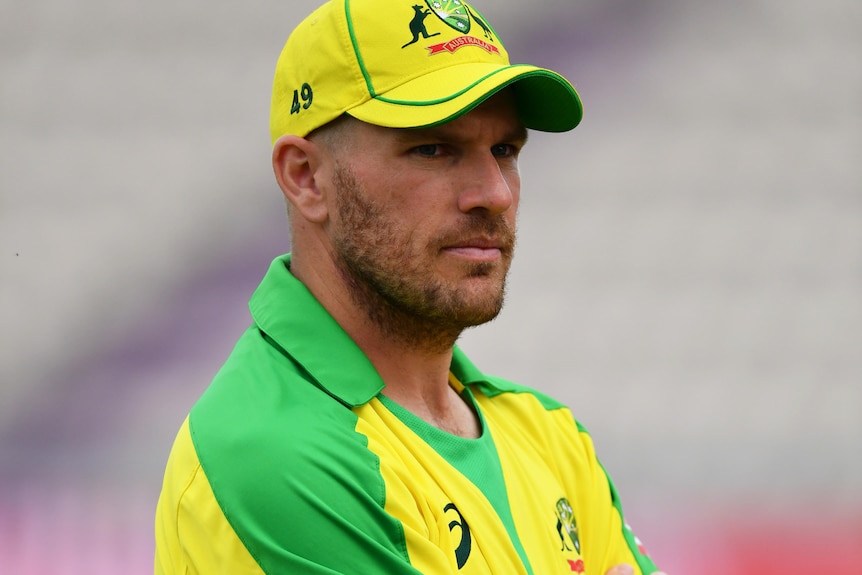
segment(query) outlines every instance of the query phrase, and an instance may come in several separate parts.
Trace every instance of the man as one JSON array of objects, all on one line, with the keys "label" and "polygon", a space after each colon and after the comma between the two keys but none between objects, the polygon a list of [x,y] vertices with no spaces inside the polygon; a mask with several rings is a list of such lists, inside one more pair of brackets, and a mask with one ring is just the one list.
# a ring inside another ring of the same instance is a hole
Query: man
[{"label": "man", "polygon": [[492,320],[501,309],[506,276],[513,253],[520,188],[518,157],[531,129],[562,131],[575,128],[582,115],[578,94],[562,76],[533,66],[512,66],[495,32],[474,8],[456,0],[418,5],[408,0],[333,0],[315,11],[291,34],[276,67],[271,114],[274,173],[288,204],[292,253],[276,259],[249,303],[254,322],[182,426],[169,459],[156,519],[156,573],[444,574],[654,573],[656,569],[624,522],[615,490],[595,456],[590,438],[565,407],[538,392],[480,372],[455,345],[462,330]]}]

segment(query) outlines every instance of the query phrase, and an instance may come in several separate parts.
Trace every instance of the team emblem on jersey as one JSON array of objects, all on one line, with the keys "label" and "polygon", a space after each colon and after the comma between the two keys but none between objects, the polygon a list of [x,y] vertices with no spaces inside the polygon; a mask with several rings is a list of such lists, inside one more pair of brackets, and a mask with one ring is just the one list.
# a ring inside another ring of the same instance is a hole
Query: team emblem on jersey
[{"label": "team emblem on jersey", "polygon": [[576,519],[571,505],[566,498],[560,498],[556,504],[556,510],[557,520],[556,529],[561,541],[562,546],[561,550],[571,550],[566,539],[566,535],[573,545],[578,554],[580,554],[580,543]]}]

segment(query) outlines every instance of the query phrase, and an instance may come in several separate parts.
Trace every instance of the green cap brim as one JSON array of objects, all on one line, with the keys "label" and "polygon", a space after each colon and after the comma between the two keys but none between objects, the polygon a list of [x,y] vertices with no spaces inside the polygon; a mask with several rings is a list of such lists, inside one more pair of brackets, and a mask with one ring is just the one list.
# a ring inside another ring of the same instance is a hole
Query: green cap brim
[{"label": "green cap brim", "polygon": [[417,128],[438,125],[452,120],[468,112],[501,90],[511,86],[515,96],[519,116],[526,128],[550,132],[564,132],[577,126],[583,115],[581,100],[573,86],[563,77],[549,70],[528,65],[493,65],[485,63],[468,63],[450,67],[419,77],[347,110],[347,113],[366,123],[395,128]]}]

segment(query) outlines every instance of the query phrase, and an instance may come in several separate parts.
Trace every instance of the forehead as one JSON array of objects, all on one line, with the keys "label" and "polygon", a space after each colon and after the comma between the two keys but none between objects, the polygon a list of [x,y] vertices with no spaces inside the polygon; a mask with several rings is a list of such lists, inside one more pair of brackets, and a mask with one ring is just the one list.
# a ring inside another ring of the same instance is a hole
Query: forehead
[{"label": "forehead", "polygon": [[491,143],[512,142],[524,142],[527,138],[527,131],[518,116],[514,96],[507,90],[493,96],[472,110],[450,121],[435,126],[419,128],[390,128],[355,122],[359,125],[359,130],[371,138],[386,138],[393,141],[413,142],[417,140],[436,139],[467,141],[488,139]]}]

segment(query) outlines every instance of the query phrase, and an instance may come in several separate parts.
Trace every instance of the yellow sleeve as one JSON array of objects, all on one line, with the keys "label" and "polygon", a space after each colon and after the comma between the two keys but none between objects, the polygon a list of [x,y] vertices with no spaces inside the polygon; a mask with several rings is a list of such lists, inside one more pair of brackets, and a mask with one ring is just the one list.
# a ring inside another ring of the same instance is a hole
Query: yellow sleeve
[{"label": "yellow sleeve", "polygon": [[581,429],[580,434],[582,443],[588,454],[591,464],[592,483],[595,487],[593,506],[593,522],[592,527],[604,531],[600,538],[607,546],[598,573],[604,573],[617,564],[628,564],[634,567],[635,575],[648,575],[658,570],[650,559],[644,552],[635,536],[625,521],[617,492],[610,478],[596,456],[591,438],[585,430]]},{"label": "yellow sleeve", "polygon": [[154,575],[262,575],[262,570],[235,533],[218,504],[196,454],[189,430],[189,421],[187,417],[179,431],[170,454],[156,511],[155,526],[155,552]]}]

